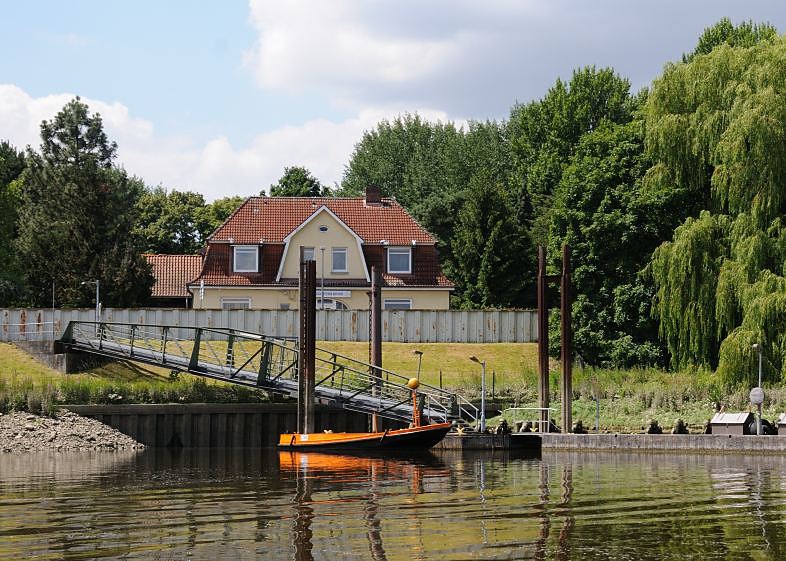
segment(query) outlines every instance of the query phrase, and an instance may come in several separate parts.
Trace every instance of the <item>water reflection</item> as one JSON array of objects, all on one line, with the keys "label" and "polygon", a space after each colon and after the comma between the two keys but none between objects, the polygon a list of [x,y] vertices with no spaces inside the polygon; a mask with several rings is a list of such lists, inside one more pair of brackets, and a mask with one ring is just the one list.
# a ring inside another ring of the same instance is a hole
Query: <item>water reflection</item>
[{"label": "water reflection", "polygon": [[293,559],[297,560],[588,559],[733,559],[780,560],[786,558],[786,458],[546,453],[542,459],[520,459],[501,454],[446,454],[394,459],[251,450],[184,450],[177,452],[150,450],[138,453],[0,455],[0,559]]}]

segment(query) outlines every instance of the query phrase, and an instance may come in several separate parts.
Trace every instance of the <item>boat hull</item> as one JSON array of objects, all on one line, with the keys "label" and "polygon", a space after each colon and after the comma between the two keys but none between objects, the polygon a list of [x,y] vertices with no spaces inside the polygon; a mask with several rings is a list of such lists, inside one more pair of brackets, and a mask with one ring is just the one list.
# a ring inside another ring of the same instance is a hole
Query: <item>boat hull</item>
[{"label": "boat hull", "polygon": [[279,447],[287,449],[312,450],[424,450],[432,447],[441,441],[450,429],[452,423],[440,423],[425,426],[372,433],[344,433],[284,434],[280,435]]}]

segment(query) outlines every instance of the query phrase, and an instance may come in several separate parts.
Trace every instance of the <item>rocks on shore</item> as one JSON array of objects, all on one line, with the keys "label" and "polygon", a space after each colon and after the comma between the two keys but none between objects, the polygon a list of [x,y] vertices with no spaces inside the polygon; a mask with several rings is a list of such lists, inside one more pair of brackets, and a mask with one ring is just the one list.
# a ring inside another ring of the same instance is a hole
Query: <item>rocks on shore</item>
[{"label": "rocks on shore", "polygon": [[0,452],[21,452],[51,450],[73,451],[88,450],[98,450],[143,449],[143,445],[116,430],[93,419],[82,417],[69,411],[60,410],[55,417],[38,416],[23,412],[12,412],[0,416]]}]

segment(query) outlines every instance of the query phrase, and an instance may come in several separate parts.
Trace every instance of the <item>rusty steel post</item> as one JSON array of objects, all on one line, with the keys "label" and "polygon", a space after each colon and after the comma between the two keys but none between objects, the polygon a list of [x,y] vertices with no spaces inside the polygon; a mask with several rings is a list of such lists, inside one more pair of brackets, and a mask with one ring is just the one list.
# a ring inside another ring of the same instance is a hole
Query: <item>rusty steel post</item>
[{"label": "rusty steel post", "polygon": [[572,326],[571,307],[572,299],[570,278],[571,270],[569,247],[565,244],[562,249],[561,305],[561,381],[562,413],[561,417],[562,431],[566,433],[572,431]]},{"label": "rusty steel post", "polygon": [[538,266],[537,289],[538,321],[538,369],[539,377],[538,390],[540,413],[539,417],[540,421],[539,429],[545,428],[545,432],[549,432],[550,427],[548,425],[549,417],[547,409],[549,405],[549,381],[548,358],[548,309],[546,289],[547,285],[546,272],[546,250],[544,246],[538,246]]},{"label": "rusty steel post", "polygon": [[314,432],[315,424],[314,398],[315,384],[315,350],[316,328],[316,264],[314,260],[304,261],[301,247],[299,286],[300,323],[299,336],[298,374],[298,412],[297,427],[298,433],[309,434]]},{"label": "rusty steel post", "polygon": [[[372,396],[380,395],[382,379],[380,367],[382,367],[382,307],[381,288],[382,282],[381,275],[374,265],[371,272],[371,279],[372,283],[370,312],[371,316],[370,326],[371,356],[371,362],[373,369],[372,375],[375,383],[372,387]],[[373,414],[371,419],[372,423],[371,432],[380,431],[378,415]]]}]

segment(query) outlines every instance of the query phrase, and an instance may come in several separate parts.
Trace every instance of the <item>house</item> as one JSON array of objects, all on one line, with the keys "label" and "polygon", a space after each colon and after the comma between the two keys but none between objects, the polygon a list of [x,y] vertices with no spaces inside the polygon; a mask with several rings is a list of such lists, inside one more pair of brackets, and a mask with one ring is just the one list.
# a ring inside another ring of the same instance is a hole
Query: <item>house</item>
[{"label": "house", "polygon": [[447,309],[453,285],[441,271],[434,238],[409,215],[394,199],[381,197],[378,189],[369,188],[364,198],[249,197],[208,239],[201,271],[188,285],[195,308],[248,309],[296,309],[298,305],[298,277],[301,248],[305,259],[316,260],[318,306],[330,309],[369,309],[370,270],[376,266],[383,278],[382,298],[385,309]]},{"label": "house", "polygon": [[151,295],[151,304],[155,307],[191,307],[193,295],[187,290],[187,284],[201,273],[202,265],[202,257],[198,255],[144,254],[145,258],[151,266],[153,276],[155,280]]}]

